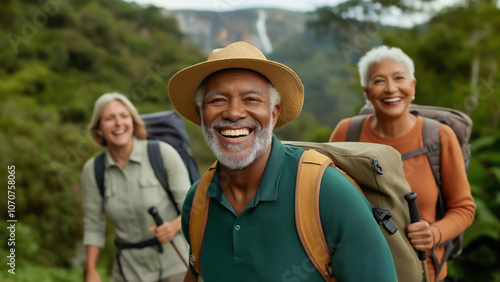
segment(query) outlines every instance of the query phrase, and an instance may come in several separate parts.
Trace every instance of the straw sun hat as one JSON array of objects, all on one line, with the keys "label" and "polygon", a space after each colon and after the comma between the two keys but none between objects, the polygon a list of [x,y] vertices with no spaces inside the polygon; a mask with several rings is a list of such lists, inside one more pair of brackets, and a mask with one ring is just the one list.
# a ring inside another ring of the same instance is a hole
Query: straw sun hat
[{"label": "straw sun hat", "polygon": [[285,65],[267,59],[259,49],[245,42],[237,42],[220,49],[214,49],[210,54],[206,61],[185,68],[174,75],[170,80],[168,86],[169,97],[176,110],[182,115],[194,123],[200,126],[201,121],[194,102],[195,95],[203,80],[211,74],[220,70],[232,68],[239,68],[252,70],[261,74],[267,78],[281,95],[281,112],[277,122],[276,127],[282,126],[295,119],[301,111],[303,105],[304,89],[302,84],[295,72]]}]

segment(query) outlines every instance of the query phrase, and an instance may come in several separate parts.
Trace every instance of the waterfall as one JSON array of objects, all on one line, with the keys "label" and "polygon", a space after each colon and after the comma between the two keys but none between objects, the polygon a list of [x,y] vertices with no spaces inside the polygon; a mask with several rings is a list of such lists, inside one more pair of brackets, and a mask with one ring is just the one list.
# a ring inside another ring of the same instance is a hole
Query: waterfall
[{"label": "waterfall", "polygon": [[259,39],[262,45],[263,52],[266,53],[270,53],[274,50],[273,49],[271,42],[267,34],[266,29],[266,19],[267,15],[265,10],[259,10],[258,13],[258,19],[256,23],[256,27]]}]

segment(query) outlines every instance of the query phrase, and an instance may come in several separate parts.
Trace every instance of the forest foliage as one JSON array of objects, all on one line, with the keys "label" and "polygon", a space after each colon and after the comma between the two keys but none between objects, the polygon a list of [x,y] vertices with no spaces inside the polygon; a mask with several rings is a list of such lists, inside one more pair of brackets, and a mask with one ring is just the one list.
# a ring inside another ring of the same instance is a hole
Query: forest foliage
[{"label": "forest foliage", "polygon": [[[188,65],[201,61],[205,56],[198,47],[186,41],[179,29],[175,19],[163,16],[161,9],[152,6],[144,7],[116,0],[60,0],[38,1],[9,0],[0,2],[0,146],[1,163],[4,168],[0,173],[1,179],[7,179],[7,166],[15,165],[16,187],[15,210],[16,220],[16,263],[21,276],[30,269],[43,268],[47,271],[58,268],[64,269],[81,268],[82,210],[81,206],[80,173],[85,161],[102,149],[92,142],[86,129],[96,98],[107,92],[120,92],[129,97],[142,113],[171,109],[166,91],[168,80],[173,73]],[[7,267],[9,246],[3,244],[0,250],[2,275],[8,278]],[[106,266],[113,257],[111,250],[109,256],[103,255],[102,261]],[[8,235],[3,227],[0,234],[3,243]],[[6,215],[7,201],[2,201],[1,207]],[[81,279],[81,270],[77,277]]]},{"label": "forest foliage", "polygon": [[[91,141],[86,129],[96,98],[107,92],[120,92],[129,97],[142,113],[172,109],[166,91],[168,80],[176,71],[205,59],[207,55],[184,36],[174,19],[155,6],[144,7],[119,0],[8,0],[0,2],[0,131],[0,179],[7,179],[7,166],[15,165],[16,187],[15,209],[16,219],[16,263],[21,274],[15,280],[5,272],[9,248],[5,243],[0,249],[1,267],[0,279],[4,281],[31,281],[35,276],[37,281],[80,281],[82,273],[82,222],[80,173],[84,163],[102,149]],[[274,131],[283,140],[327,141],[333,127],[341,119],[355,114],[364,102],[355,64],[361,55],[375,45],[384,44],[400,47],[415,60],[417,82],[417,103],[451,107],[465,112],[473,118],[472,155],[469,178],[478,209],[475,222],[466,232],[464,253],[450,265],[450,275],[465,280],[500,281],[500,129],[500,98],[498,92],[500,50],[500,12],[494,1],[467,1],[436,13],[428,22],[408,28],[386,26],[376,18],[353,19],[351,11],[368,1],[347,1],[341,6],[320,8],[312,14],[307,31],[279,44],[268,57],[284,63],[294,69],[302,80],[306,90],[305,108],[299,118],[288,125]],[[198,127],[186,121],[192,151],[202,171],[213,160]],[[109,271],[113,258],[113,234],[110,230],[100,264],[104,274]],[[367,14],[384,11],[396,3],[409,1],[372,1],[374,6],[363,6]],[[1,225],[0,237],[4,243],[8,236],[5,219]],[[402,5],[402,11],[411,12],[416,8]],[[7,212],[7,202],[2,200],[1,209]]]}]

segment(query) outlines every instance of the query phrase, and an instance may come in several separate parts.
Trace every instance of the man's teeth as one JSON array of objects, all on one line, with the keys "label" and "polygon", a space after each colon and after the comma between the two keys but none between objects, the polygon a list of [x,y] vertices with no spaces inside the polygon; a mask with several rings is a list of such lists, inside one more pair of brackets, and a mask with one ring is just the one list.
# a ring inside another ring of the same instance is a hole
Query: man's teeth
[{"label": "man's teeth", "polygon": [[390,102],[388,103],[392,102],[396,102],[402,100],[402,98],[400,97],[394,97],[396,98],[392,98],[384,99],[383,102]]},{"label": "man's teeth", "polygon": [[227,130],[222,130],[221,133],[224,136],[245,136],[249,134],[249,130],[247,129],[230,130],[226,129]]}]

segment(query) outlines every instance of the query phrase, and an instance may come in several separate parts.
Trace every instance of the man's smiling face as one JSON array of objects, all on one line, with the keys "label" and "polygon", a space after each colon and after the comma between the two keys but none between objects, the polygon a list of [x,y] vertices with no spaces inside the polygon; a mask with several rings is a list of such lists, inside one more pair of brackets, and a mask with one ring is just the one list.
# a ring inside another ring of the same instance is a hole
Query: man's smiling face
[{"label": "man's smiling face", "polygon": [[204,81],[204,89],[205,95],[203,100],[201,113],[203,133],[208,144],[221,164],[233,170],[241,169],[247,167],[264,154],[271,144],[272,140],[272,131],[279,114],[279,106],[274,106],[271,110],[271,99],[269,95],[269,81],[264,77],[252,71],[240,69],[230,69],[221,71],[211,75]]}]

